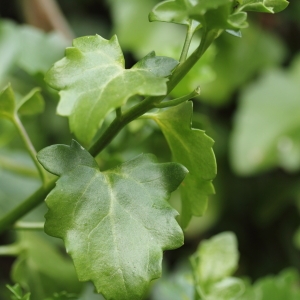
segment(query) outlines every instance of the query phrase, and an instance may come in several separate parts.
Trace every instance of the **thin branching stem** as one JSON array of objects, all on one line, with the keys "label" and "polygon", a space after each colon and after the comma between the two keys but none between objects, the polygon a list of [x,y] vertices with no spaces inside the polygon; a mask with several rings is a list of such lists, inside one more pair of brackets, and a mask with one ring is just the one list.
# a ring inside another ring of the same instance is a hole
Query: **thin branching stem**
[{"label": "thin branching stem", "polygon": [[37,169],[44,184],[46,183],[47,179],[47,175],[44,169],[38,161],[36,157],[36,151],[22,123],[17,114],[16,113],[14,117],[12,120],[21,138],[24,143],[26,149],[33,161]]},{"label": "thin branching stem", "polygon": [[[165,99],[165,98],[174,88],[189,71],[202,56],[209,46],[218,35],[220,31],[214,31],[212,30],[203,34],[200,45],[183,63],[178,66],[170,77],[167,86],[167,91],[166,95],[148,97],[120,115],[117,111],[117,116],[99,138],[88,150],[94,157],[98,155],[113,139],[126,125],[149,111]],[[56,178],[48,181],[46,180],[43,186],[26,199],[15,208],[0,219],[0,234],[11,227],[15,222],[41,203],[55,186]],[[35,155],[31,151],[32,155],[36,161]],[[30,141],[29,138],[25,138],[26,141]],[[38,168],[40,171],[40,165],[38,164]],[[31,147],[29,143],[27,147]]]}]

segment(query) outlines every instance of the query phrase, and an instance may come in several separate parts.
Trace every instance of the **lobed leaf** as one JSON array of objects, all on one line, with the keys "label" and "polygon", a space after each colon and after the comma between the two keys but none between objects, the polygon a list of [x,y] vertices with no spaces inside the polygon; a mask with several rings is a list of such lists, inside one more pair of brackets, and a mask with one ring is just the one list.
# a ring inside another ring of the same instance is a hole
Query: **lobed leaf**
[{"label": "lobed leaf", "polygon": [[212,149],[213,141],[201,130],[191,128],[192,102],[186,102],[177,106],[169,108],[166,110],[161,110],[154,114],[149,115],[157,122],[166,138],[172,152],[174,161],[182,164],[190,171],[181,186],[182,206],[181,222],[185,228],[188,224],[192,215],[198,216],[203,215],[207,207],[207,196],[214,193],[214,189],[211,181],[216,176],[216,163],[214,154]]},{"label": "lobed leaf", "polygon": [[[65,149],[51,147],[43,150],[38,156],[41,162],[50,171],[62,172],[61,178],[57,182],[56,188],[47,196],[46,203],[49,209],[46,215],[45,231],[50,235],[64,239],[67,251],[73,259],[80,281],[86,281],[91,280],[95,285],[98,292],[103,294],[106,299],[122,300],[131,299],[139,299],[145,294],[151,280],[160,276],[161,272],[162,251],[176,248],[181,246],[183,242],[183,235],[180,227],[175,220],[176,212],[167,202],[171,192],[175,190],[183,179],[187,171],[183,166],[175,163],[158,164],[152,155],[141,155],[134,159],[106,172],[101,172],[95,167],[81,164],[82,160],[76,158],[88,155],[87,151],[84,155],[76,145],[76,151],[81,154],[71,154],[76,159],[69,160],[73,167],[60,170],[59,164],[63,164],[64,156],[56,149]],[[49,158],[53,151],[53,161]]]},{"label": "lobed leaf", "polygon": [[156,58],[154,53],[150,54],[130,69],[124,69],[124,58],[118,42],[115,35],[111,40],[106,40],[98,35],[78,38],[73,41],[73,47],[66,49],[66,57],[56,63],[49,71],[46,75],[46,80],[49,85],[60,91],[60,101],[57,110],[60,115],[69,117],[71,131],[74,132],[78,139],[87,145],[92,139],[108,113],[126,103],[127,99],[136,94],[143,95],[165,95],[167,91],[166,83],[168,79],[162,77],[168,76],[177,64],[176,61],[170,58],[162,57]]}]

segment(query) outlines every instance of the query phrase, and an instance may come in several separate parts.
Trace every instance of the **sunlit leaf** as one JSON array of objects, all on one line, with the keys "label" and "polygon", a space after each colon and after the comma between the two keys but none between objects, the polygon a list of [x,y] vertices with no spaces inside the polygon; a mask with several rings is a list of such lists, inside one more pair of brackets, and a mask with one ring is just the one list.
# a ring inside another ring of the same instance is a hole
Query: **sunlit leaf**
[{"label": "sunlit leaf", "polygon": [[[73,159],[74,167],[65,171],[57,182],[56,188],[48,195],[46,202],[49,210],[46,216],[45,231],[50,235],[64,239],[67,251],[73,259],[78,276],[81,281],[91,280],[95,285],[98,292],[103,294],[106,299],[124,300],[131,299],[139,299],[145,294],[151,280],[161,275],[161,267],[162,251],[179,247],[183,242],[183,234],[175,219],[177,212],[171,208],[167,201],[171,192],[175,190],[183,179],[187,171],[183,166],[175,163],[158,164],[152,155],[141,155],[136,158],[123,164],[117,168],[102,172],[95,166],[82,165],[80,160]],[[63,164],[63,158],[55,148],[46,149],[38,153],[38,158],[47,169],[56,172],[59,167],[53,165],[55,158],[57,165]],[[49,154],[53,150],[53,160],[49,160]],[[43,160],[45,152],[48,158]],[[83,157],[81,152],[77,157]],[[76,148],[79,153],[82,149]]]},{"label": "sunlit leaf", "polygon": [[106,40],[97,35],[78,38],[73,41],[73,47],[66,49],[66,57],[55,64],[53,68],[47,73],[46,80],[50,86],[60,91],[61,98],[58,108],[58,114],[70,117],[70,128],[83,143],[87,144],[90,142],[97,131],[103,120],[109,112],[125,104],[128,98],[136,94],[143,95],[164,95],[167,90],[166,83],[168,79],[159,77],[156,75],[169,75],[172,70],[178,63],[171,58],[155,58],[154,53],[149,55],[130,69],[124,69],[124,58],[118,42],[115,35],[111,40]]},{"label": "sunlit leaf", "polygon": [[212,148],[213,140],[206,135],[204,131],[191,128],[192,102],[186,102],[180,105],[160,111],[154,114],[148,114],[157,122],[166,138],[170,147],[174,161],[178,162],[185,166],[190,171],[181,186],[182,204],[182,209],[181,222],[185,228],[188,224],[192,215],[198,216],[203,214],[207,207],[207,199],[209,195],[214,193],[214,189],[212,184],[212,180],[216,174],[216,163],[214,154]]}]

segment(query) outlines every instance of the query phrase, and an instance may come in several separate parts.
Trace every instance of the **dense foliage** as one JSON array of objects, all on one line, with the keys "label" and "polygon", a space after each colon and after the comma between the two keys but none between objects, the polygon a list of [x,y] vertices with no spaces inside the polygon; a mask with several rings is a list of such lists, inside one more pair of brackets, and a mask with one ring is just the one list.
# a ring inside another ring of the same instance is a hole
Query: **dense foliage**
[{"label": "dense foliage", "polygon": [[[170,0],[166,1],[108,0],[104,3],[78,1],[78,12],[66,0],[60,3],[72,28],[77,35],[87,35],[71,40],[72,31],[56,25],[57,32],[47,33],[28,25],[20,25],[11,20],[2,19],[0,24],[1,82],[0,107],[0,210],[1,256],[0,297],[7,299],[41,300],[60,299],[146,299],[159,300],[195,299],[199,300],[296,299],[300,298],[299,279],[299,195],[300,140],[298,114],[300,66],[298,53],[300,46],[293,43],[293,35],[300,31],[300,6],[284,0]],[[100,21],[95,16],[95,6],[102,14]],[[32,9],[30,1],[23,6],[24,11]],[[58,10],[51,20],[62,18]]]}]

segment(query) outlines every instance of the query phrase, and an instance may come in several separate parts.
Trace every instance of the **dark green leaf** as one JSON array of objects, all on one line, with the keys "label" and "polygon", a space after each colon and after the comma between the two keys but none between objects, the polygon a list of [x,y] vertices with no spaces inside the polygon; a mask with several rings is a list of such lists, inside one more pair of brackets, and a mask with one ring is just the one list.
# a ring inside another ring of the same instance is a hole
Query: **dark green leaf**
[{"label": "dark green leaf", "polygon": [[157,122],[166,138],[171,149],[174,161],[181,163],[190,171],[181,186],[182,204],[182,213],[181,220],[184,227],[187,226],[192,215],[198,216],[203,214],[207,207],[207,196],[214,193],[214,189],[211,181],[216,176],[216,163],[214,154],[212,149],[213,141],[201,130],[191,128],[192,102],[186,102],[182,104],[165,110],[162,110],[157,113],[149,115]]},{"label": "dark green leaf", "polygon": [[98,169],[98,165],[94,159],[79,143],[73,140],[70,146],[64,145],[53,145],[43,149],[38,153],[37,158],[46,170],[53,174],[61,176],[64,173],[66,173],[80,165],[86,166]]},{"label": "dark green leaf", "polygon": [[[161,275],[161,268],[162,250],[175,249],[183,244],[183,234],[175,219],[177,212],[171,208],[167,201],[171,192],[175,190],[183,179],[187,171],[183,166],[173,163],[157,164],[155,158],[151,155],[142,155],[114,169],[102,173],[94,167],[80,165],[64,174],[58,181],[56,188],[48,195],[46,202],[49,210],[46,216],[45,231],[50,235],[64,239],[67,251],[73,259],[80,281],[86,281],[91,280],[95,285],[98,292],[103,294],[107,300],[112,299],[116,300],[139,299],[145,294],[151,280]],[[53,158],[57,160],[57,164],[63,163],[63,158],[56,154],[55,148],[50,148],[49,153],[54,149]]]},{"label": "dark green leaf", "polygon": [[[100,35],[84,37],[75,39],[72,48],[67,48],[66,53],[66,57],[55,64],[53,68],[46,74],[46,80],[50,86],[60,91],[61,98],[58,108],[58,114],[70,117],[70,128],[75,133],[79,140],[87,144],[91,141],[106,115],[113,110],[125,104],[128,98],[136,94],[143,95],[164,95],[167,90],[166,83],[168,79],[155,76],[150,70],[145,69],[147,58],[141,63],[128,70],[124,70],[124,58],[118,42],[115,36],[110,41],[103,39]],[[151,61],[150,65],[153,66],[153,56],[147,56]],[[169,69],[170,60],[166,59],[167,68]]]}]

